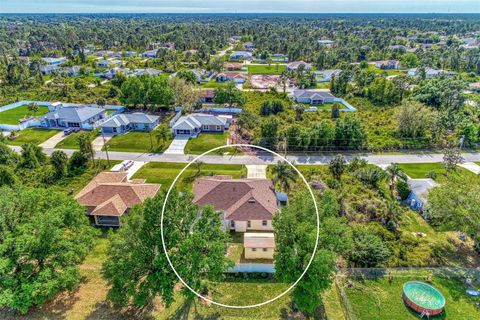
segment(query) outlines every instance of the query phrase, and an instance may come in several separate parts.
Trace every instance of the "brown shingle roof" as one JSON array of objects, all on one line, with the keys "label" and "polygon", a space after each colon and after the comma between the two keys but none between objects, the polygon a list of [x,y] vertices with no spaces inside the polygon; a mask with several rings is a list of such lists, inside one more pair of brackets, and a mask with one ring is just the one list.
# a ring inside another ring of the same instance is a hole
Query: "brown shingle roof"
[{"label": "brown shingle roof", "polygon": [[273,215],[278,211],[277,200],[274,188],[273,181],[266,179],[231,179],[231,177],[226,178],[225,176],[219,177],[203,177],[197,180],[194,186],[193,191],[195,195],[193,202],[200,206],[204,206],[209,204],[213,206],[215,210],[219,210],[224,211],[225,219],[230,220],[238,220],[242,221],[251,220],[271,220]]},{"label": "brown shingle roof", "polygon": [[137,204],[143,203],[146,199],[154,197],[158,192],[160,188],[160,184],[150,184],[142,183],[138,180],[131,182],[127,181],[127,173],[123,172],[102,172],[93,179],[84,189],[80,191],[76,198],[82,205],[89,207],[95,207],[91,213],[93,215],[120,216],[124,214],[126,210]]},{"label": "brown shingle roof", "polygon": [[274,234],[272,233],[245,233],[244,236],[244,247],[247,248],[275,248],[275,241]]}]

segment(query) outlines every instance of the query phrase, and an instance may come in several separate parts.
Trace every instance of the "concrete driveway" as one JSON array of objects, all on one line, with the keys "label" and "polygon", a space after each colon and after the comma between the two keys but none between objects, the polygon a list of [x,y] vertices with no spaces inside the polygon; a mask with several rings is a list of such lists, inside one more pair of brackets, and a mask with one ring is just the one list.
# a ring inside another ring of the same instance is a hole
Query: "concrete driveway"
[{"label": "concrete driveway", "polygon": [[46,148],[53,148],[60,142],[66,138],[67,136],[64,135],[63,131],[60,131],[60,132],[50,138],[46,141],[40,144],[39,146],[45,149]]},{"label": "concrete driveway", "polygon": [[480,175],[480,166],[475,163],[471,162],[468,162],[458,165],[478,175],[479,173]]},{"label": "concrete driveway", "polygon": [[168,148],[164,153],[165,154],[178,154],[183,155],[185,147],[189,139],[189,135],[188,137],[187,135],[183,136],[180,135],[175,137]]},{"label": "concrete driveway", "polygon": [[[102,136],[101,135],[97,137],[92,141],[92,146],[94,151],[101,151],[104,145],[104,140]],[[106,143],[114,136],[105,136],[105,143]]]},{"label": "concrete driveway", "polygon": [[267,165],[246,165],[247,171],[247,178],[252,179],[266,179],[266,173]]}]

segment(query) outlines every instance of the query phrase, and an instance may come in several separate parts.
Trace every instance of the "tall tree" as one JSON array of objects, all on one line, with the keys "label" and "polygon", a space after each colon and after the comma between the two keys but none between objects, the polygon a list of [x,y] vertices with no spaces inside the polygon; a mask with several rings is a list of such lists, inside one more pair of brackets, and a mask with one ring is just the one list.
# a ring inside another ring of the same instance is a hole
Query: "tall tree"
[{"label": "tall tree", "polygon": [[390,190],[392,198],[394,196],[395,184],[397,180],[405,181],[407,180],[407,176],[404,172],[400,167],[398,163],[391,163],[386,169],[385,171],[389,178],[390,182]]},{"label": "tall tree", "polygon": [[281,190],[286,192],[290,191],[291,184],[295,182],[297,174],[290,164],[285,161],[278,161],[278,163],[273,167],[272,172],[274,177],[274,181],[278,184]]}]

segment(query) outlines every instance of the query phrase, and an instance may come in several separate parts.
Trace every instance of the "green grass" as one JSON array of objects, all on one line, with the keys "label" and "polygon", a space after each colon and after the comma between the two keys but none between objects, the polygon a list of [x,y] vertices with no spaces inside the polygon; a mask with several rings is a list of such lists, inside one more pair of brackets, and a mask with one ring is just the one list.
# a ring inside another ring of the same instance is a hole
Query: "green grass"
[{"label": "green grass", "polygon": [[78,149],[78,141],[77,139],[82,132],[80,131],[78,132],[76,132],[72,133],[64,139],[58,143],[55,147],[55,148],[64,149]]},{"label": "green grass", "polygon": [[282,65],[280,63],[277,68],[277,65],[273,63],[271,66],[265,65],[248,65],[248,74],[253,75],[259,74],[276,75],[282,74],[282,72],[286,69],[286,65]]},{"label": "green grass", "polygon": [[[19,120],[20,120],[26,116],[33,116],[34,114],[32,111],[28,110],[28,105],[23,105],[6,111],[0,112],[0,124],[4,124],[15,125],[19,124]],[[36,117],[44,115],[48,112],[48,107],[44,106],[38,106],[38,110],[35,114]]]},{"label": "green grass", "polygon": [[[201,133],[195,138],[190,138],[186,145],[184,150],[185,154],[202,154],[214,148],[226,145],[227,143],[227,139],[229,135],[229,131],[222,133]],[[230,148],[225,148],[214,151],[208,154],[210,155],[236,154],[240,154],[240,151],[236,151],[234,147],[228,147]]]},{"label": "green grass", "polygon": [[395,75],[400,75],[405,74],[405,71],[403,70],[396,70],[392,69],[388,70],[383,70],[379,68],[378,68],[374,65],[369,64],[367,69],[376,73],[376,74],[380,74],[387,73],[388,76]]},{"label": "green grass", "polygon": [[[408,281],[415,280],[425,281],[425,276],[405,273],[401,276],[393,277],[391,284],[387,278],[381,278],[363,281],[357,280],[353,280],[353,287],[344,289],[352,307],[354,316],[359,320],[393,319],[400,319],[404,320],[413,319],[417,319],[420,317],[405,306],[401,297],[403,284]],[[479,300],[466,295],[465,291],[466,287],[462,282],[463,278],[452,278],[450,279],[437,276],[433,276],[430,281],[433,286],[440,290],[446,299],[445,313],[435,317],[430,317],[430,319],[476,319],[480,318],[480,309],[474,305]]]},{"label": "green grass", "polygon": [[[169,188],[175,178],[186,165],[186,163],[174,163],[150,162],[141,168],[132,178],[146,179],[150,183],[160,183],[165,190]],[[236,178],[246,177],[246,169],[244,165],[228,164],[202,164],[201,169],[200,176],[217,175],[229,175]],[[186,188],[190,190],[196,177],[197,170],[194,165],[190,165],[185,171],[179,179],[176,185],[177,189],[181,190]]]},{"label": "green grass", "polygon": [[131,131],[124,134],[120,134],[115,136],[107,142],[107,146],[109,151],[131,152],[140,152],[144,153],[151,152],[162,152],[167,149],[171,141],[171,137],[162,143],[161,140],[159,145],[155,137],[155,133],[156,132],[152,131],[150,140],[150,132],[145,132]]},{"label": "green grass", "polygon": [[33,143],[37,145],[44,142],[61,131],[57,130],[41,129],[35,128],[28,128],[18,132],[18,136],[14,140],[6,139],[6,143],[10,145],[15,145],[19,146],[28,143]]},{"label": "green grass", "polygon": [[222,87],[226,85],[226,83],[224,82],[218,82],[214,80],[213,80],[206,82],[195,85],[200,88],[213,88],[211,89]]},{"label": "green grass", "polygon": [[400,168],[412,179],[420,179],[427,178],[427,175],[431,172],[436,172],[436,177],[434,180],[440,183],[445,182],[452,178],[467,178],[474,179],[478,178],[478,176],[464,168],[460,167],[457,168],[457,172],[452,172],[448,174],[442,164],[443,163],[424,163],[420,164],[399,164]]}]

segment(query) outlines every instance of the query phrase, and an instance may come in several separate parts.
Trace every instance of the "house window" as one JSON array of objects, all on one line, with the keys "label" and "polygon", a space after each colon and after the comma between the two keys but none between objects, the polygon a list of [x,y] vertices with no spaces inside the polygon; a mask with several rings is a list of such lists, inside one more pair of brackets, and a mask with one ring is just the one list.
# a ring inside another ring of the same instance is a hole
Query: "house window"
[{"label": "house window", "polygon": [[203,127],[203,131],[204,130],[208,131],[209,130],[209,126],[208,125],[204,125]]},{"label": "house window", "polygon": [[267,220],[263,220],[262,222],[262,226],[267,226]]},{"label": "house window", "polygon": [[252,248],[252,251],[255,252],[256,250],[256,248]]},{"label": "house window", "polygon": [[233,229],[235,226],[235,222],[233,219],[230,223],[230,225]]},{"label": "house window", "polygon": [[251,221],[247,221],[247,227],[250,228],[251,226]]},{"label": "house window", "polygon": [[263,248],[263,252],[267,252],[269,250],[267,248]]},{"label": "house window", "polygon": [[217,125],[216,128],[217,131],[221,131],[221,126]]}]

